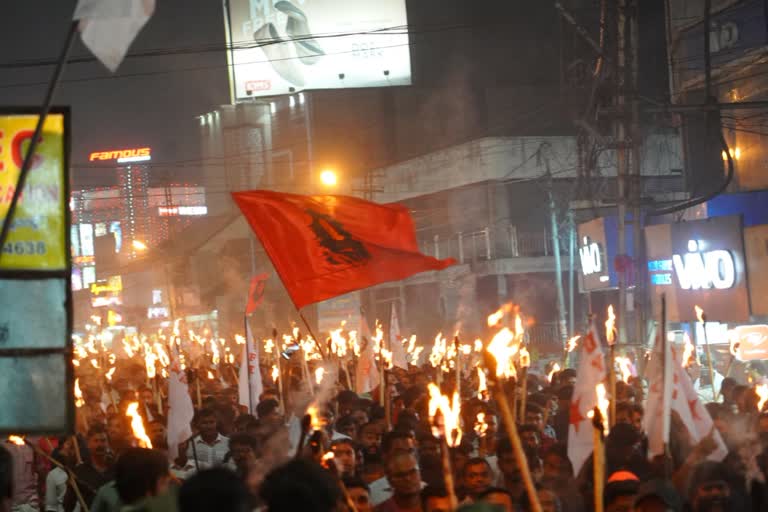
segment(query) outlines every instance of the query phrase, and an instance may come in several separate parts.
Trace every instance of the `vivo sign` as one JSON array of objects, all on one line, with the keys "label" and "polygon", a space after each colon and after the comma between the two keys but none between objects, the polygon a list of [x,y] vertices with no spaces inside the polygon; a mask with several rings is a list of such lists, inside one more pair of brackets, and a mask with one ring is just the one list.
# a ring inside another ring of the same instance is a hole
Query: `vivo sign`
[{"label": "vivo sign", "polygon": [[595,242],[590,242],[589,237],[584,237],[583,241],[584,245],[579,250],[581,264],[583,275],[587,276],[602,272],[602,256],[599,245]]},{"label": "vivo sign", "polygon": [[687,290],[709,289],[713,288],[722,290],[732,288],[736,281],[736,271],[734,259],[730,252],[722,249],[710,251],[704,251],[704,245],[701,241],[692,240],[688,241],[688,253],[682,255],[674,254],[672,260],[680,288]]}]

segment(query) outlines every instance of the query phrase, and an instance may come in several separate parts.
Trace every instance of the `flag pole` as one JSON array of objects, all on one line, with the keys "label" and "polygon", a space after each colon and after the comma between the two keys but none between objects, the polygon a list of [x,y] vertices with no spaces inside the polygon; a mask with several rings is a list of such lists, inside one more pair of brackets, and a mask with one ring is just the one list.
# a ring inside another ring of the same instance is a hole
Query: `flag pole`
[{"label": "flag pole", "polygon": [[667,313],[666,294],[661,294],[661,312],[660,339],[662,351],[662,385],[662,435],[664,459],[664,471],[666,480],[671,480],[672,474],[672,462],[669,444],[669,437],[671,425],[671,393],[670,389],[672,376],[670,367],[671,361],[666,329],[667,325]]},{"label": "flag pole", "polygon": [[[248,324],[248,316],[244,314],[245,343],[245,349],[246,359],[245,361],[246,369],[245,373],[247,390],[248,390],[249,410],[250,415],[255,413],[252,392],[250,374],[250,363],[251,359],[250,348],[250,340],[253,338],[250,334],[250,327]],[[240,384],[238,379],[238,381],[238,387]],[[256,364],[258,364],[257,360]]]},{"label": "flag pole", "polygon": [[310,326],[301,309],[297,309],[298,313],[304,325],[309,333],[321,356],[326,361],[326,356],[321,344],[318,339],[314,332]]},{"label": "flag pole", "polygon": [[593,474],[594,508],[595,512],[604,512],[604,501],[603,497],[605,484],[605,449],[603,435],[603,423],[608,418],[603,418],[599,408],[595,407],[593,410],[593,419],[592,423],[593,431]]},{"label": "flag pole", "polygon": [[[54,94],[61,79],[67,59],[76,35],[78,27],[78,21],[73,21],[70,25],[63,48],[56,63],[54,73],[49,83],[36,125],[21,167],[17,181],[0,233],[0,248],[4,247],[10,232],[15,211],[25,185],[31,166],[34,154],[40,140],[45,120],[51,108]],[[0,259],[4,251],[0,250]]]}]

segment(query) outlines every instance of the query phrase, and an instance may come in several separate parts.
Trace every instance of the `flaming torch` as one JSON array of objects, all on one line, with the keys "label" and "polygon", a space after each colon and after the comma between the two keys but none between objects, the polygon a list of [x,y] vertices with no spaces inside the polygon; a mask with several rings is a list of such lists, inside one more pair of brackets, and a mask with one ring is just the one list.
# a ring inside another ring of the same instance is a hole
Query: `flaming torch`
[{"label": "flaming torch", "polygon": [[560,371],[561,369],[560,365],[556,362],[554,362],[550,371],[547,375],[547,379],[551,384],[554,374]]},{"label": "flaming torch", "polygon": [[24,439],[22,437],[14,435],[9,435],[7,440],[12,443],[18,446],[23,446],[26,444]]},{"label": "flaming torch", "polygon": [[695,304],[694,308],[698,319],[701,324],[704,334],[705,350],[710,377],[710,384],[712,389],[713,401],[718,401],[718,393],[715,388],[714,371],[711,353],[706,326],[707,322],[707,318],[702,308]]},{"label": "flaming torch", "polygon": [[609,347],[608,382],[610,390],[610,414],[602,417],[609,422],[611,426],[615,423],[616,415],[616,390],[615,349],[615,344],[616,328],[615,324],[616,318],[614,311],[613,305],[609,305],[607,313],[608,317],[605,323],[606,337]]},{"label": "flaming torch", "polygon": [[477,370],[478,374],[478,398],[481,400],[486,401],[488,400],[488,396],[487,379],[484,370],[478,366]]},{"label": "flaming torch", "polygon": [[140,447],[151,449],[152,445],[151,441],[147,435],[144,426],[142,418],[138,412],[138,402],[131,402],[126,409],[126,416],[131,418],[131,425],[134,437],[138,440]]},{"label": "flaming torch", "polygon": [[527,372],[530,365],[530,356],[525,345],[519,350],[520,379],[520,389],[521,391],[520,396],[519,419],[522,424],[525,420],[525,414],[527,399]]},{"label": "flaming torch", "polygon": [[757,409],[758,413],[762,412],[765,405],[768,400],[768,384],[764,383],[756,386],[755,391],[759,398],[759,402],[757,404]]},{"label": "flaming torch", "polygon": [[609,406],[604,385],[601,383],[596,386],[596,391],[598,399],[598,404],[593,410],[588,412],[587,416],[593,420],[593,462],[594,500],[595,512],[601,512],[604,510],[603,494],[604,490],[605,474],[605,459],[604,436],[608,431],[607,423],[604,418]]},{"label": "flaming torch", "polygon": [[[428,388],[430,397],[429,404],[429,415],[431,420],[433,435],[441,440],[441,456],[445,485],[449,497],[451,510],[455,510],[458,506],[450,460],[449,446],[458,446],[461,441],[462,434],[460,426],[460,403],[458,393],[454,392],[452,405],[446,396],[442,394],[439,387],[433,383],[429,383]],[[442,426],[438,418],[438,411],[442,420]]]},{"label": "flaming torch", "polygon": [[582,337],[579,335],[571,337],[568,341],[563,354],[562,367],[567,369],[569,360],[570,353],[578,346],[578,340]]},{"label": "flaming torch", "polygon": [[489,377],[493,385],[493,392],[502,415],[504,425],[513,448],[517,464],[520,470],[530,504],[531,512],[542,512],[542,510],[528,464],[527,458],[524,451],[513,415],[513,409],[508,402],[501,379],[505,374],[509,374],[511,368],[514,373],[511,357],[517,350],[517,344],[514,345],[514,350],[509,346],[510,342],[516,338],[508,329],[503,328],[488,346],[484,355],[484,363],[489,372]]}]

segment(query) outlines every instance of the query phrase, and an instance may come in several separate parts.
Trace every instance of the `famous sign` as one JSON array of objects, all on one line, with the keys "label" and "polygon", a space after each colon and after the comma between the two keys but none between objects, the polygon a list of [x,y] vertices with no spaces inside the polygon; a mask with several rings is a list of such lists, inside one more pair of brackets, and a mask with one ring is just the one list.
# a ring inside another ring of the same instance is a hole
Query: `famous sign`
[{"label": "famous sign", "polygon": [[151,161],[151,148],[147,147],[142,148],[132,148],[113,150],[92,152],[89,156],[89,161],[93,162],[106,161],[115,161],[118,163],[129,163]]},{"label": "famous sign", "polygon": [[747,289],[747,278],[740,216],[731,216],[646,227],[647,266],[654,305],[658,307],[661,294],[666,294],[670,321],[696,321],[694,306],[701,306],[712,321],[746,321],[749,317],[749,303]]},{"label": "famous sign", "polygon": [[280,95],[307,89],[320,89],[406,85],[411,84],[410,51],[405,0],[359,0],[353,1],[321,0],[229,0],[225,5],[230,43],[230,79],[236,101],[258,96]]}]

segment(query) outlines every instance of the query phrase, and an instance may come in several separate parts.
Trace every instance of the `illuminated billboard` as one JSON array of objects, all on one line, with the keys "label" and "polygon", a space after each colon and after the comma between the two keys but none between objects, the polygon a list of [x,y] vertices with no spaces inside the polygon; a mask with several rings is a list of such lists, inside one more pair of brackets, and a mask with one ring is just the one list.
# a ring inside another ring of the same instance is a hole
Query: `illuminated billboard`
[{"label": "illuminated billboard", "polygon": [[132,148],[116,150],[100,151],[90,153],[89,158],[90,161],[110,161],[115,160],[119,163],[123,163],[142,162],[151,160],[151,148],[147,147],[141,148]]},{"label": "illuminated billboard", "polygon": [[231,0],[225,3],[228,7],[231,71],[230,77],[236,100],[260,96],[280,95],[307,89],[326,89],[409,85],[411,81],[410,51],[405,0]]}]

